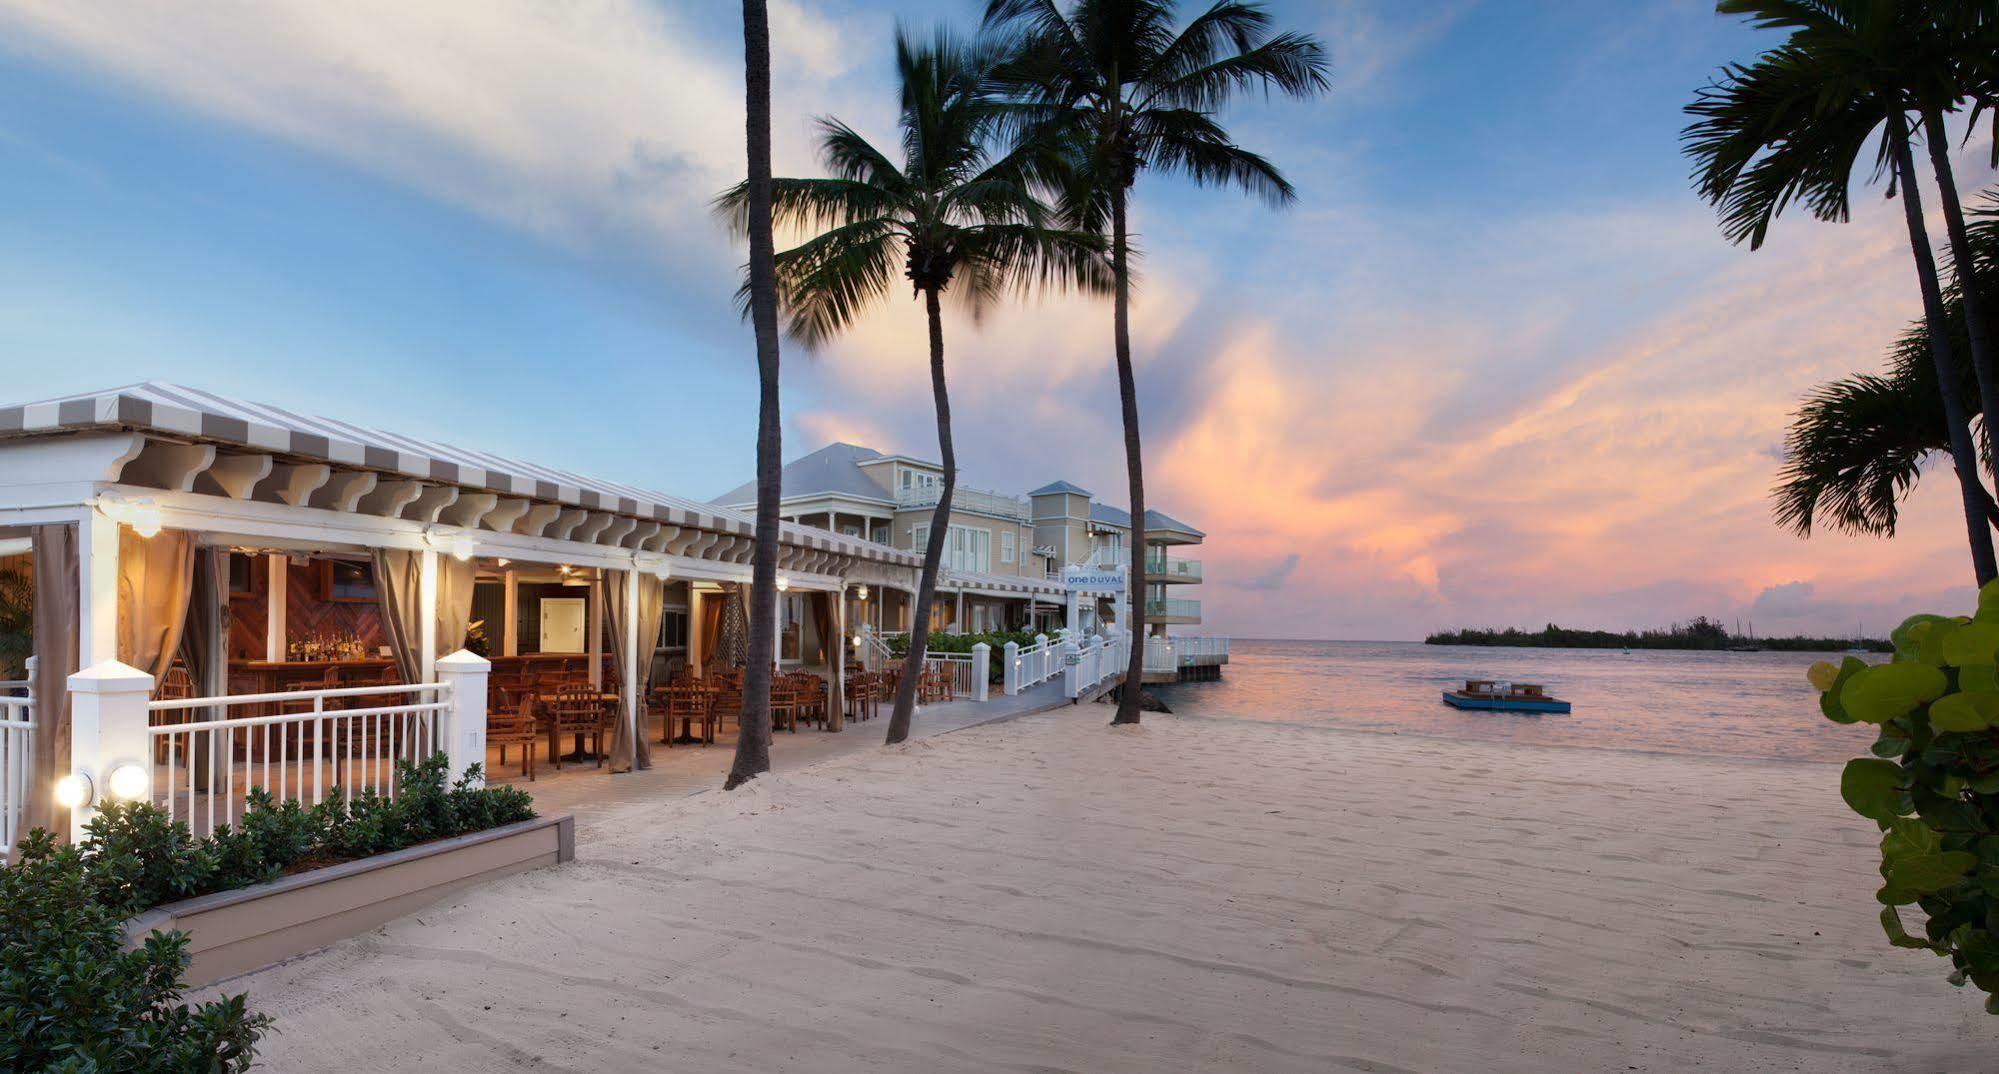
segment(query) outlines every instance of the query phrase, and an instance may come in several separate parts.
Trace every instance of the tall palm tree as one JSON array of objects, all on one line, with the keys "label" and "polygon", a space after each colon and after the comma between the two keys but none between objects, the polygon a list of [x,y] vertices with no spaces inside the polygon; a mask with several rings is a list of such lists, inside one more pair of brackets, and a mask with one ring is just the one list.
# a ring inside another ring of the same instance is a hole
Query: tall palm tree
[{"label": "tall palm tree", "polygon": [[[947,294],[976,316],[1001,297],[1043,286],[1108,287],[1097,236],[1057,226],[1036,193],[1063,181],[1060,155],[1030,139],[1001,154],[993,150],[998,114],[988,93],[996,54],[988,45],[964,44],[941,30],[928,45],[917,45],[898,28],[895,54],[900,87],[901,167],[848,126],[833,119],[821,120],[821,155],[831,178],[775,180],[775,217],[786,226],[820,233],[776,258],[777,275],[787,334],[817,349],[850,327],[867,308],[888,297],[898,262],[927,318],[930,372],[943,478],[928,534],[908,651],[887,730],[889,744],[908,736],[957,479],[946,377],[942,300]],[[747,205],[746,187],[724,194],[721,207],[734,213]]]},{"label": "tall palm tree", "polygon": [[1850,214],[1849,189],[1855,161],[1880,132],[1875,171],[1891,175],[1891,191],[1900,191],[1924,308],[1924,324],[1957,477],[1976,579],[1981,585],[1999,575],[1964,398],[1962,371],[1945,330],[1941,284],[1923,218],[1910,143],[1910,113],[1922,103],[1911,87],[1923,84],[1922,65],[1933,58],[1925,44],[1929,3],[1868,0],[1720,0],[1719,13],[1747,15],[1759,25],[1792,31],[1786,41],[1749,64],[1731,64],[1685,108],[1694,120],[1683,133],[1684,149],[1696,162],[1696,186],[1719,210],[1725,235],[1759,248],[1773,219],[1795,199],[1821,220],[1846,220]]},{"label": "tall palm tree", "polygon": [[[1806,538],[1817,528],[1891,538],[1897,529],[1900,503],[1918,482],[1928,460],[1951,449],[1925,326],[1917,323],[1904,333],[1889,352],[1887,370],[1881,374],[1856,374],[1814,388],[1793,415],[1787,435],[1784,465],[1772,494],[1777,522]],[[1990,193],[1971,215],[1967,235],[1971,257],[1965,258],[1944,292],[1945,329],[1954,343],[1969,339],[1961,288],[1975,279],[1987,309],[1999,302],[1999,197]],[[1999,508],[1988,498],[1981,504],[1989,519],[1999,525]],[[1966,411],[1980,413],[1980,402],[1974,393],[1963,392]]]},{"label": "tall palm tree", "polygon": [[[1260,2],[1220,0],[1176,31],[1175,0],[1042,0],[987,0],[985,25],[1017,37],[1017,55],[1004,71],[1019,128],[1063,143],[1082,159],[1089,186],[1073,191],[1070,208],[1079,225],[1110,233],[1114,291],[1113,336],[1128,473],[1131,528],[1131,650],[1125,682],[1141,682],[1146,612],[1143,560],[1146,544],[1146,511],[1139,415],[1129,336],[1130,250],[1127,215],[1130,194],[1142,169],[1185,175],[1200,185],[1233,185],[1278,207],[1296,199],[1292,186],[1272,163],[1234,143],[1213,114],[1237,94],[1258,88],[1304,99],[1328,88],[1329,61],[1318,39],[1298,32],[1273,33],[1273,20]],[[1114,723],[1139,723],[1139,690],[1122,689]]]},{"label": "tall palm tree", "polygon": [[769,23],[766,0],[742,0],[745,49],[747,178],[742,187],[742,229],[749,239],[748,304],[756,345],[760,398],[756,455],[757,488],[748,663],[742,694],[737,747],[724,789],[734,788],[769,770],[770,724],[769,703],[777,621],[776,592],[781,484],[781,438],[779,392],[779,348],[772,208]]}]

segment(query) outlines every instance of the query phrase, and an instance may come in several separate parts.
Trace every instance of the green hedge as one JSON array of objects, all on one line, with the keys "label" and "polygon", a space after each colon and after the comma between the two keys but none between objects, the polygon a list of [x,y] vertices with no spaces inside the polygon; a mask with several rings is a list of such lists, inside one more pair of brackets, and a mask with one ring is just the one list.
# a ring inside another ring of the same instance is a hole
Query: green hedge
[{"label": "green hedge", "polygon": [[[1808,674],[1821,695],[1821,712],[1836,723],[1867,723],[1880,728],[1869,757],[1848,762],[1839,789],[1846,803],[1881,829],[1881,925],[1893,946],[1928,950],[1953,962],[1952,984],[1972,983],[1988,994],[1985,1010],[1999,1014],[1999,581],[1983,587],[1974,617],[1914,616],[1892,633],[1893,661],[1871,666],[1850,656],[1839,666],[1819,661]],[[1925,916],[1915,935],[1903,921],[1900,908],[1914,906]]]},{"label": "green hedge", "polygon": [[179,979],[189,963],[184,933],[154,932],[139,950],[123,951],[125,920],[154,906],[192,896],[268,882],[287,872],[371,855],[534,818],[531,796],[513,787],[474,787],[481,773],[476,765],[448,786],[448,759],[440,753],[418,764],[396,762],[397,796],[389,800],[368,787],[348,803],[337,787],[322,804],[309,807],[253,789],[239,827],[219,826],[211,837],[198,839],[150,803],[107,802],[86,825],[82,844],[59,847],[47,832],[37,828],[22,841],[16,863],[0,870],[0,1070],[73,1074],[235,1072],[249,1069],[256,1043],[269,1029],[269,1018],[249,1012],[242,994],[191,1007],[179,1003]]},{"label": "green hedge", "polygon": [[[1000,631],[971,634],[930,633],[926,654],[970,654],[974,646],[983,640],[992,650],[988,679],[992,682],[1002,682],[1004,671],[1002,657],[1004,645],[1011,641],[1023,649],[1035,645],[1037,635],[1031,631]],[[885,640],[892,655],[899,659],[907,655],[909,644],[909,634],[889,635]]]}]

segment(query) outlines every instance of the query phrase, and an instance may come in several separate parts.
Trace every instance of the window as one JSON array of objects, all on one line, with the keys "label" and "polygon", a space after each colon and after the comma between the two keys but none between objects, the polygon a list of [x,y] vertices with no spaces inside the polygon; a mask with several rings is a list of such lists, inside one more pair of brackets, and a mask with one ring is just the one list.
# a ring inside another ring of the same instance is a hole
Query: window
[{"label": "window", "polygon": [[945,551],[945,565],[951,569],[984,573],[989,573],[991,566],[990,550],[991,534],[989,530],[957,526],[952,526],[948,534]]},{"label": "window", "polygon": [[900,476],[900,486],[904,489],[908,489],[912,487],[913,479],[913,472],[905,468],[899,470]]},{"label": "window", "polygon": [[798,594],[785,594],[779,602],[780,620],[780,646],[779,659],[785,661],[801,661],[805,610],[805,596]]},{"label": "window", "polygon": [[872,536],[871,538],[874,542],[886,545],[891,543],[889,526],[876,524],[873,528]]},{"label": "window", "polygon": [[683,650],[687,647],[689,611],[684,608],[668,608],[662,611],[661,622],[661,634],[658,647],[667,650]]},{"label": "window", "polygon": [[842,526],[840,532],[844,535],[851,537],[857,537],[861,536],[861,527],[857,524],[848,524]]},{"label": "window", "polygon": [[1015,551],[1016,533],[1010,529],[1001,532],[1001,564],[1013,564],[1015,560]]},{"label": "window", "polygon": [[913,524],[911,532],[911,549],[919,552],[924,551],[927,547],[930,526],[926,524]]}]

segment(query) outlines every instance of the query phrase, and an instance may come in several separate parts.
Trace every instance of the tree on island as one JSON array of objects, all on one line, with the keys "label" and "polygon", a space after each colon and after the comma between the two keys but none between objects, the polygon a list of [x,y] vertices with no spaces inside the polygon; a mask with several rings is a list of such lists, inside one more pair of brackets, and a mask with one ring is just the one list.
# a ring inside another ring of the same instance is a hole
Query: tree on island
[{"label": "tree on island", "polygon": [[1725,235],[1759,248],[1773,220],[1795,200],[1821,220],[1844,221],[1850,216],[1849,190],[1856,161],[1876,138],[1875,173],[1889,175],[1889,193],[1900,195],[1923,303],[1925,334],[1962,504],[1976,579],[1981,585],[1999,574],[1965,401],[1962,367],[1945,327],[1942,286],[1925,225],[1911,146],[1912,133],[1928,116],[1974,96],[1966,86],[1951,80],[1959,73],[1983,71],[1990,61],[1980,57],[1960,66],[1951,57],[1965,44],[1953,36],[1957,6],[1926,0],[1890,3],[1873,0],[1820,0],[1809,5],[1780,0],[1721,0],[1718,12],[1749,17],[1759,27],[1789,31],[1785,42],[1748,64],[1731,64],[1685,108],[1695,120],[1683,131],[1685,150],[1697,163],[1695,177],[1699,192],[1719,209]]},{"label": "tree on island", "polygon": [[[985,26],[1018,35],[1019,53],[1004,70],[1016,123],[1036,136],[1060,141],[1080,156],[1085,184],[1073,191],[1069,208],[1077,226],[1111,236],[1114,347],[1129,481],[1131,636],[1128,682],[1143,677],[1145,498],[1138,408],[1129,334],[1130,244],[1127,215],[1130,192],[1143,168],[1183,174],[1201,185],[1233,185],[1279,207],[1296,199],[1292,186],[1270,161],[1235,144],[1213,114],[1240,92],[1259,88],[1303,99],[1328,89],[1328,60],[1316,37],[1296,32],[1272,33],[1273,19],[1260,3],[1221,0],[1175,32],[1177,4],[1170,0],[1076,0],[1065,7],[1056,0],[987,0]],[[1140,690],[1122,690],[1113,723],[1138,723]]]},{"label": "tree on island", "polygon": [[[848,126],[830,118],[821,121],[821,156],[832,178],[775,180],[774,215],[786,226],[823,232],[776,257],[779,296],[789,336],[816,350],[850,327],[863,311],[888,296],[898,263],[927,316],[930,377],[944,480],[930,523],[908,650],[886,733],[890,745],[907,738],[925,655],[933,600],[949,526],[957,476],[947,387],[941,299],[947,294],[976,317],[998,299],[1046,286],[1108,290],[1101,240],[1093,233],[1060,227],[1036,193],[1066,185],[1062,158],[1043,142],[1027,139],[996,158],[992,150],[1001,116],[990,93],[990,76],[1000,56],[989,44],[963,44],[940,30],[929,45],[915,45],[898,29],[895,45],[900,91],[901,167]],[[720,201],[724,209],[737,214],[747,205],[747,188],[738,186]]]}]

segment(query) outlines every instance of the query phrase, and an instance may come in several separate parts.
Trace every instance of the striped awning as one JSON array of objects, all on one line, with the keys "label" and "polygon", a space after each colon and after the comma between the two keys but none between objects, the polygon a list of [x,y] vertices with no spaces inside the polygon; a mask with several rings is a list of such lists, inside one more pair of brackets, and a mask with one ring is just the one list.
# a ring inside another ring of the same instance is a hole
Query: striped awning
[{"label": "striped awning", "polygon": [[983,593],[1022,599],[1032,597],[1066,598],[1068,591],[1059,581],[1042,577],[994,574],[947,569],[943,571],[939,581],[939,589],[956,592]]},{"label": "striped awning", "polygon": [[[754,518],[751,514],[473,450],[158,381],[0,408],[0,439],[102,428],[121,428],[249,448],[278,455],[619,514],[662,523],[741,536],[754,535]],[[920,557],[870,541],[788,523],[782,529],[783,544],[903,565],[920,565]]]}]

